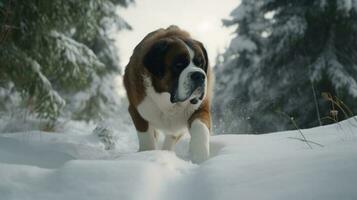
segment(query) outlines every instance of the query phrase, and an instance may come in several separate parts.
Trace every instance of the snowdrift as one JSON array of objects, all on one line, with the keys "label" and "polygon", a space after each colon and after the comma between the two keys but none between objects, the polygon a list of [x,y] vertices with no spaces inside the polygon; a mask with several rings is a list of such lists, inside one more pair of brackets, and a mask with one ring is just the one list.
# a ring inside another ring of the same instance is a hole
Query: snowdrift
[{"label": "snowdrift", "polygon": [[209,200],[252,199],[291,200],[312,199],[316,200],[357,199],[357,120],[353,118],[333,125],[302,130],[312,148],[303,141],[298,131],[290,131],[259,135],[217,135],[211,137],[211,158],[200,165],[196,165],[187,160],[188,139],[184,139],[177,145],[176,153],[164,151],[152,151],[136,153],[137,143],[132,127],[124,124],[122,129],[115,131],[114,137],[116,148],[112,150],[105,150],[104,145],[98,137],[92,134],[87,125],[71,124],[58,133],[49,133],[33,131],[0,134],[0,200],[69,200],[73,199],[98,200],[114,199],[119,200]]}]

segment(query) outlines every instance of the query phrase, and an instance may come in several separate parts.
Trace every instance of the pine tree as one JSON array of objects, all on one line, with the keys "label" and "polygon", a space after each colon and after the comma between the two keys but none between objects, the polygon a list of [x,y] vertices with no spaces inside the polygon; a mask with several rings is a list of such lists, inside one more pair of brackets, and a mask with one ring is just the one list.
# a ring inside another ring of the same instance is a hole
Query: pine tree
[{"label": "pine tree", "polygon": [[263,51],[263,45],[266,39],[261,36],[268,29],[269,21],[264,17],[264,13],[259,12],[263,4],[263,0],[253,1],[247,0],[243,0],[239,6],[230,13],[232,19],[226,19],[222,21],[225,26],[237,26],[236,33],[225,53],[223,55],[223,63],[217,63],[215,68],[217,75],[214,109],[214,116],[219,122],[215,128],[219,133],[239,133],[251,131],[249,122],[252,109],[247,107],[251,100],[248,89],[253,89],[247,84],[259,84],[259,80],[254,79],[253,76],[258,67],[259,62]]},{"label": "pine tree", "polygon": [[[0,0],[0,49],[0,89],[10,91],[16,91],[23,99],[22,103],[30,110],[36,112],[39,117],[55,120],[61,113],[66,101],[67,105],[63,114],[68,117],[88,120],[97,117],[104,108],[114,101],[111,93],[106,88],[111,86],[114,75],[120,72],[118,56],[110,36],[111,31],[131,28],[117,13],[116,6],[122,6],[127,7],[131,0],[99,0],[77,1],[35,1],[13,0]],[[0,100],[7,104],[12,104],[3,96]]]},{"label": "pine tree", "polygon": [[[246,86],[242,88],[250,99],[247,107],[251,110],[249,124],[252,128],[252,132],[264,132],[296,128],[289,117],[293,117],[294,121],[301,128],[311,127],[319,125],[321,120],[323,124],[330,123],[351,116],[349,109],[353,112],[357,112],[357,107],[354,103],[357,99],[357,58],[356,54],[357,46],[356,41],[357,28],[356,24],[357,16],[357,1],[353,0],[309,0],[297,1],[267,0],[258,12],[265,14],[272,13],[271,25],[266,31],[267,35],[266,40],[262,48],[263,55],[260,60],[256,71],[252,74],[245,74],[249,77],[246,82]],[[237,65],[233,67],[241,68],[242,66]]]}]

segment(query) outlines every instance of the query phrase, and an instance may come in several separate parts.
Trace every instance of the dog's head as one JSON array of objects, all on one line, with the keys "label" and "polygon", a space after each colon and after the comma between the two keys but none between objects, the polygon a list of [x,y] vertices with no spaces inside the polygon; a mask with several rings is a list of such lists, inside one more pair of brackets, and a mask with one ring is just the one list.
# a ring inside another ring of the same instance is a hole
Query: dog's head
[{"label": "dog's head", "polygon": [[166,92],[170,93],[170,99],[171,103],[183,102],[189,99],[192,104],[196,104],[200,100],[204,98],[207,85],[207,80],[208,58],[206,50],[201,42],[195,40],[190,38],[166,37],[158,40],[153,43],[145,55],[143,61],[144,67],[148,70],[152,77],[152,84],[157,93]]}]

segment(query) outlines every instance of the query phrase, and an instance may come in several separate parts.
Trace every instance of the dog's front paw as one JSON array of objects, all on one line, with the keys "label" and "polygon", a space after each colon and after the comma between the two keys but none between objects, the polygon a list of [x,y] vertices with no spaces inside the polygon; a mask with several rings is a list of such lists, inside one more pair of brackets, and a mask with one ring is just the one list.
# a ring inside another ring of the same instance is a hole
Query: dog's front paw
[{"label": "dog's front paw", "polygon": [[190,144],[190,153],[191,159],[193,163],[201,163],[209,158],[209,134],[210,136],[209,130],[205,124],[199,120],[197,119],[191,124],[190,133],[191,137]]}]

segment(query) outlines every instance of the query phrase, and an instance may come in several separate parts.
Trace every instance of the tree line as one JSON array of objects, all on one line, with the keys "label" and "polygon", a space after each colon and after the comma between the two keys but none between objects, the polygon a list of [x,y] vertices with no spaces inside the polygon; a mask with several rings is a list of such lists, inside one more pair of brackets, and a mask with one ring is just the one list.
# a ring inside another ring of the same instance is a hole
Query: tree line
[{"label": "tree line", "polygon": [[223,20],[224,26],[236,26],[235,35],[226,52],[222,54],[215,69],[217,74],[217,82],[215,103],[213,107],[216,121],[216,132],[221,133],[262,133],[281,130],[312,127],[325,124],[334,123],[352,116],[357,110],[357,0],[258,0],[254,1],[242,0],[240,5],[231,12],[230,19]]}]

